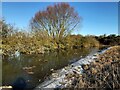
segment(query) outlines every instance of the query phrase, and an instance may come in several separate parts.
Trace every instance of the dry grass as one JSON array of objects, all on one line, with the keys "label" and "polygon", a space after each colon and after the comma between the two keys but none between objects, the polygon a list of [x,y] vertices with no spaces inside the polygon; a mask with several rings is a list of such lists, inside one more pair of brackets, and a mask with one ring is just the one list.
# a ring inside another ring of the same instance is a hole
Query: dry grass
[{"label": "dry grass", "polygon": [[[81,78],[79,78],[80,82],[81,80],[82,79],[83,82],[76,83],[78,84],[76,86],[80,88],[82,87],[84,88],[88,87],[89,88],[112,88],[110,89],[116,88],[120,88],[120,54],[119,56],[120,52],[120,47],[114,47],[112,48],[104,53],[105,54],[100,55],[99,60],[98,58],[97,62],[94,62],[87,66],[90,68],[84,71],[85,76]],[[84,83],[84,85],[80,84],[83,83]]]},{"label": "dry grass", "polygon": [[74,88],[105,88],[114,89],[112,88],[116,89],[120,89],[120,46],[117,47],[114,47],[108,50],[103,54],[99,56],[99,57],[96,61],[91,63],[92,64],[87,65],[83,65],[84,72],[83,73],[83,74],[78,76],[77,74],[73,75],[72,76],[76,77],[76,83],[73,82],[75,81],[75,78],[72,83],[73,83],[75,84],[70,85],[67,87]]}]

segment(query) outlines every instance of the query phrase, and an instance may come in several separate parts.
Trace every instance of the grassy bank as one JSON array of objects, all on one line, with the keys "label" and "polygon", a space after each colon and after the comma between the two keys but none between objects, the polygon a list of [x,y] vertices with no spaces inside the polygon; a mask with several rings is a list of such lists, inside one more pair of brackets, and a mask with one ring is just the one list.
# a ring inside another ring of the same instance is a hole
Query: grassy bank
[{"label": "grassy bank", "polygon": [[[120,63],[120,46],[115,46],[111,48],[104,53],[98,56],[100,57],[96,60],[97,61],[90,63],[92,64],[84,65],[82,66],[84,70],[83,74],[80,75],[76,73],[74,75],[73,73],[71,79],[73,76],[74,78],[74,79],[71,84],[71,85],[68,86],[68,88],[108,88],[112,89],[114,88],[119,89],[120,87],[120,67],[119,69]],[[69,76],[70,75],[69,73],[66,77],[66,78],[70,78]]]},{"label": "grassy bank", "polygon": [[46,37],[46,36],[43,38],[42,39],[39,33],[39,35],[33,34],[35,35],[29,35],[31,34],[28,35],[24,33],[20,32],[17,32],[13,34],[3,38],[2,40],[2,44],[1,47],[3,55],[8,55],[8,56],[15,53],[17,51],[18,51],[23,54],[42,54],[46,52],[48,52],[60,50],[64,50],[75,49],[85,47],[85,48],[94,47],[99,47],[99,42],[94,38],[90,36],[75,35],[71,35],[61,39],[59,42],[57,42],[51,38],[50,37]]}]

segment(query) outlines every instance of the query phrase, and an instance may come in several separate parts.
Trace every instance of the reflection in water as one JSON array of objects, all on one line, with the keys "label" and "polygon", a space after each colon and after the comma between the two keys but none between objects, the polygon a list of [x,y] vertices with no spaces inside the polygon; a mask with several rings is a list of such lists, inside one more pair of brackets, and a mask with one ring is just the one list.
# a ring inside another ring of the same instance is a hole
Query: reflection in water
[{"label": "reflection in water", "polygon": [[[77,59],[78,61],[81,57],[81,56],[83,57],[87,55],[92,51],[96,50],[98,49],[94,49],[82,48],[83,49],[78,49],[70,50],[66,51],[54,52],[43,54],[27,55],[21,55],[18,57],[6,58],[8,59],[3,60],[3,85],[15,85],[14,81],[18,82],[18,81],[20,82],[26,81],[24,82],[24,85],[25,83],[26,82],[26,85],[26,87],[33,88],[37,85],[41,83],[47,77],[51,74],[51,69],[57,70],[58,69],[62,68],[67,65],[76,61]],[[32,68],[32,74],[28,73],[28,71],[30,72],[29,68]],[[31,67],[35,66],[34,67],[34,68]],[[16,84],[18,84],[17,82]]]},{"label": "reflection in water", "polygon": [[20,77],[13,83],[12,88],[13,86],[13,90],[24,90],[26,86],[26,84],[25,80],[21,77]]}]

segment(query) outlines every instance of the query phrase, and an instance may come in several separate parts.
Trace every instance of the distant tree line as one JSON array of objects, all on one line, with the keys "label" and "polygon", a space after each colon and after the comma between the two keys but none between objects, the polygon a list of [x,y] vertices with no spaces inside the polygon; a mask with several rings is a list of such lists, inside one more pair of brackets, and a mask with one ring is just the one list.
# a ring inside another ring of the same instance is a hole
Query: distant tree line
[{"label": "distant tree line", "polygon": [[99,44],[108,45],[120,45],[120,35],[111,34],[107,36],[104,34],[105,35],[95,36],[95,38],[101,43]]}]

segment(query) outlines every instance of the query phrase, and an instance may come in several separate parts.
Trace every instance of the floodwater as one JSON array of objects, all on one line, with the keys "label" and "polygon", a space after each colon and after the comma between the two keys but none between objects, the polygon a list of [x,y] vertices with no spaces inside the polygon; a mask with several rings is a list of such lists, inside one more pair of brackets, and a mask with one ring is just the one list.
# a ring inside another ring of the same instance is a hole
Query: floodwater
[{"label": "floodwater", "polygon": [[[29,55],[21,54],[20,56],[16,57],[11,57],[3,58],[2,65],[2,84],[5,85],[19,86],[22,87],[29,88],[33,89],[34,88],[45,80],[51,73],[51,69],[57,70],[63,68],[63,67],[68,65],[84,57],[92,52],[93,53],[99,50],[100,49],[94,48],[83,48],[79,49],[74,49],[62,51],[56,52],[52,52],[44,54],[35,54]],[[27,67],[32,67],[32,69],[28,70],[24,69]]]}]

